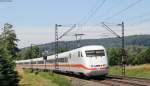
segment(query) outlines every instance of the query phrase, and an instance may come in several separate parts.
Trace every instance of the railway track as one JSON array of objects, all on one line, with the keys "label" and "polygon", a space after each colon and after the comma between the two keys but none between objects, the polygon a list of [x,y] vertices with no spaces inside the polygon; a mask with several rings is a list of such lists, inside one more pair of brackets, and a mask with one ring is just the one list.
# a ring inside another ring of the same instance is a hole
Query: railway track
[{"label": "railway track", "polygon": [[134,81],[138,81],[149,82],[150,84],[150,79],[144,78],[132,77],[124,76],[126,77],[112,75],[113,76],[108,76],[111,78],[118,78],[123,79],[121,78],[125,79],[129,79]]},{"label": "railway track", "polygon": [[104,80],[100,80],[96,79],[98,80],[92,79],[92,81],[99,83],[105,84],[111,86],[150,86],[150,79],[141,78],[133,77],[129,77],[115,76],[110,76],[106,77]]},{"label": "railway track", "polygon": [[[61,74],[71,77],[78,79],[89,81],[97,83],[102,84],[105,86],[150,86],[150,79],[142,78],[132,77],[128,77],[116,76],[112,75],[114,76],[100,77],[92,78],[88,79],[86,78],[82,78],[82,76],[79,76],[71,74],[65,74],[61,73]],[[97,86],[102,86],[100,85],[99,85]]]}]

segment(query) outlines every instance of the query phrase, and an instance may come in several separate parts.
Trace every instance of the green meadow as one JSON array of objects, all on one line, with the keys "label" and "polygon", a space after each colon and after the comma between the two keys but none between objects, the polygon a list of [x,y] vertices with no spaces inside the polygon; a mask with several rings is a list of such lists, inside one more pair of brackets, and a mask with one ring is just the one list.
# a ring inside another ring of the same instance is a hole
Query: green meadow
[{"label": "green meadow", "polygon": [[[150,64],[145,64],[141,65],[133,66],[128,66],[127,65],[126,70],[125,73],[126,71],[126,76],[137,77],[146,78],[150,78]],[[109,74],[110,75],[121,75],[122,72],[120,71],[122,71],[120,66],[112,66],[114,67],[110,67]]]}]

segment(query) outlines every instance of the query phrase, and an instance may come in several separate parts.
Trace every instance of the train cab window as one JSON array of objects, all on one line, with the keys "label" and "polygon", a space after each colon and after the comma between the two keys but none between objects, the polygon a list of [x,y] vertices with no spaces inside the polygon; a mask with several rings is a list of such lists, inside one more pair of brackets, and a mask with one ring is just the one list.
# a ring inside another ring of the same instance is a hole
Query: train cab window
[{"label": "train cab window", "polygon": [[104,50],[87,50],[89,51],[85,51],[87,57],[91,57],[100,56],[105,56]]}]

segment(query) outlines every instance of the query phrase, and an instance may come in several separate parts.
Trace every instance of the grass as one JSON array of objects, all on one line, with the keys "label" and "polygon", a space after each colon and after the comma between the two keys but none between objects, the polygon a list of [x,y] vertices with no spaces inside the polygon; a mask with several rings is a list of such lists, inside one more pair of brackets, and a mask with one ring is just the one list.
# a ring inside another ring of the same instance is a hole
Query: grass
[{"label": "grass", "polygon": [[29,70],[25,70],[19,69],[19,70],[17,69],[21,78],[20,85],[21,86],[72,86],[68,77],[52,73],[45,72],[41,72],[41,71],[37,74],[29,72],[31,71]]},{"label": "grass", "polygon": [[51,72],[49,73],[41,72],[38,74],[46,79],[50,79],[53,83],[55,83],[59,86],[71,86],[70,80],[67,76],[59,75]]},{"label": "grass", "polygon": [[[142,64],[144,65],[132,66],[127,66],[126,69],[126,74],[127,76],[136,77],[146,78],[150,78],[150,64]],[[117,66],[112,66],[114,67],[110,67],[109,74],[110,75],[121,75],[121,67]]]}]

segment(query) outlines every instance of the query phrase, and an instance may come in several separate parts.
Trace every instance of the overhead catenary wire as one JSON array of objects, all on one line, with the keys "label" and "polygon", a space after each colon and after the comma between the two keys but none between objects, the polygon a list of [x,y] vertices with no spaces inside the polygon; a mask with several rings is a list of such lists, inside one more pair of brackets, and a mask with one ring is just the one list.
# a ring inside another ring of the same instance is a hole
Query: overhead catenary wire
[{"label": "overhead catenary wire", "polygon": [[111,16],[106,18],[105,19],[105,20],[109,20],[119,15],[127,10],[131,8],[142,1],[144,0],[138,0],[134,2],[129,5],[125,8],[117,12]]},{"label": "overhead catenary wire", "polygon": [[[98,6],[95,7],[95,6],[90,10],[89,15],[84,21],[83,23],[81,22],[75,24],[79,26],[81,25],[79,24],[83,24],[86,25],[89,20],[95,15],[93,14],[96,14],[99,9],[103,6],[106,1],[107,0],[103,0],[100,4],[100,0],[97,1],[98,5]],[[113,15],[105,19],[110,19],[115,17],[118,16],[118,15],[132,7],[142,1],[143,0],[139,0],[135,1],[134,3],[132,3],[125,8],[121,10]],[[67,30],[64,34],[59,37],[60,38],[61,38],[70,32],[75,28],[76,28],[76,26],[72,26],[71,28]]]},{"label": "overhead catenary wire", "polygon": [[147,12],[147,13],[133,17],[127,20],[129,22],[131,19],[132,21],[135,20],[137,21],[131,23],[130,21],[129,26],[133,26],[138,24],[138,25],[148,22],[150,22],[150,18],[149,14],[150,12]]},{"label": "overhead catenary wire", "polygon": [[148,12],[144,13],[145,14],[135,16],[128,19],[126,21],[136,20],[141,19],[147,17],[149,17],[150,15],[149,16],[150,12]]},{"label": "overhead catenary wire", "polygon": [[89,11],[86,17],[85,15],[78,23],[75,23],[79,26],[78,27],[80,26],[80,31],[83,27],[84,26],[85,26],[88,22],[97,12],[101,7],[102,9],[102,7],[106,1],[107,0],[97,0],[97,1]]},{"label": "overhead catenary wire", "polygon": [[91,13],[97,6],[100,2],[102,0],[97,0],[94,5],[93,5],[91,9],[90,8],[88,12],[86,16],[85,14],[82,19],[81,17],[81,21],[80,19],[76,24],[80,24],[87,19],[87,15],[88,17]]},{"label": "overhead catenary wire", "polygon": [[73,25],[73,26],[60,36],[58,39],[60,39],[64,36],[66,35],[76,27],[76,24]]},{"label": "overhead catenary wire", "polygon": [[[103,6],[106,1],[107,0],[103,0],[97,7],[93,8],[92,9],[90,14],[85,20],[83,23],[85,25],[94,15],[95,14],[96,14],[99,9]],[[101,0],[99,0],[99,1],[100,1]]]},{"label": "overhead catenary wire", "polygon": [[111,33],[115,35],[119,38],[121,38],[118,34],[111,29],[103,22],[102,23],[103,27],[107,28],[105,29],[107,30]]},{"label": "overhead catenary wire", "polygon": [[[93,7],[91,10],[91,13],[84,22],[85,25],[89,20],[92,16],[93,17],[96,12],[102,7],[106,0],[103,0],[97,7]],[[76,25],[80,25],[81,24],[81,20],[79,23],[77,23],[74,25],[63,34],[57,39],[60,39],[64,36],[68,34],[70,32],[75,28],[76,28]],[[98,0],[96,3],[96,4],[100,2],[100,0]]]},{"label": "overhead catenary wire", "polygon": [[146,19],[141,20],[133,23],[128,26],[134,26],[138,24],[138,25],[142,24],[146,22],[150,22],[150,18],[146,18]]}]

